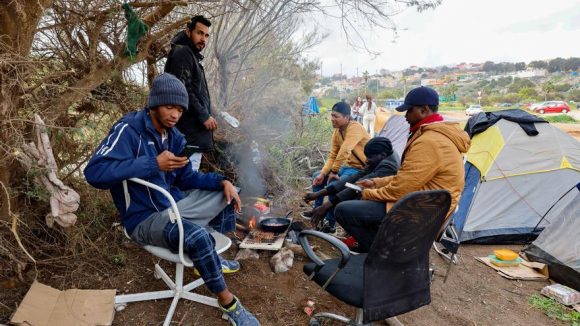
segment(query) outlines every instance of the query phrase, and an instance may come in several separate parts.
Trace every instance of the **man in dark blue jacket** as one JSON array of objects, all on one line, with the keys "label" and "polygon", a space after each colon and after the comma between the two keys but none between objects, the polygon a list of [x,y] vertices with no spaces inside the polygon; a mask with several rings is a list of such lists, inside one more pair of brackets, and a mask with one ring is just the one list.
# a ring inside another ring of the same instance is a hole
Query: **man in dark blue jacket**
[{"label": "man in dark blue jacket", "polygon": [[[97,149],[84,171],[86,179],[91,185],[100,189],[110,189],[114,203],[121,215],[124,227],[133,240],[144,245],[153,245],[177,251],[179,246],[179,233],[177,225],[169,221],[169,202],[159,191],[150,191],[146,187],[130,182],[126,182],[128,197],[124,194],[123,181],[132,178],[141,178],[157,185],[168,191],[173,197],[183,218],[184,250],[189,256],[211,292],[215,294],[222,309],[236,325],[259,325],[258,320],[248,312],[228,289],[223,278],[223,272],[239,270],[239,263],[220,258],[214,249],[215,241],[205,227],[212,227],[223,233],[235,230],[235,216],[233,210],[240,210],[240,199],[234,186],[221,175],[214,173],[204,174],[193,170],[187,157],[181,155],[186,142],[182,134],[174,127],[188,107],[188,96],[186,88],[178,79],[169,74],[162,74],[153,81],[146,108],[126,115],[115,124]],[[186,194],[181,191],[194,190]]]},{"label": "man in dark blue jacket", "polygon": [[368,141],[364,148],[364,153],[367,159],[363,170],[351,175],[341,178],[320,191],[308,193],[304,195],[304,200],[307,202],[327,196],[329,196],[329,200],[309,213],[304,215],[311,218],[314,225],[318,224],[329,210],[333,209],[341,202],[349,200],[360,199],[360,193],[346,186],[346,182],[353,184],[359,180],[396,175],[400,165],[400,158],[393,150],[390,140],[384,137],[375,137]]},{"label": "man in dark blue jacket", "polygon": [[210,21],[202,16],[194,16],[188,24],[186,29],[175,35],[171,42],[171,50],[168,55],[165,67],[165,72],[170,73],[183,82],[187,90],[189,98],[189,107],[177,124],[177,128],[185,135],[188,147],[187,152],[194,170],[199,170],[202,154],[213,150],[213,132],[217,127],[217,122],[211,115],[211,103],[204,68],[201,63],[204,57],[201,52],[206,46],[209,36]]}]

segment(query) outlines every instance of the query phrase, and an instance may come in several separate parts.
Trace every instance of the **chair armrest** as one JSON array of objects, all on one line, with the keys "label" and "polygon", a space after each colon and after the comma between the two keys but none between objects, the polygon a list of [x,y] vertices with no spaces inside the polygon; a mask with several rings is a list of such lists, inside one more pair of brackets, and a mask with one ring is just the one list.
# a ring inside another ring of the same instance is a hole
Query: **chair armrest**
[{"label": "chair armrest", "polygon": [[338,266],[338,270],[342,269],[348,262],[350,258],[350,251],[348,247],[341,241],[334,237],[319,231],[311,230],[302,230],[299,235],[299,241],[302,247],[309,259],[313,261],[316,265],[315,269],[315,273],[319,271],[323,267],[325,263],[315,254],[310,245],[307,236],[311,236],[319,238],[327,242],[338,249],[341,254],[341,260]]},{"label": "chair armrest", "polygon": [[[137,178],[131,178],[127,180],[129,180],[160,192],[162,194],[167,198],[171,205],[169,213],[169,217],[172,224],[177,222],[179,233],[179,247],[178,254],[181,262],[184,266],[191,267],[194,265],[189,263],[184,259],[183,250],[184,233],[181,218],[175,201],[169,192],[161,187],[157,185],[147,181]],[[126,200],[128,200],[128,194],[126,194]]]}]

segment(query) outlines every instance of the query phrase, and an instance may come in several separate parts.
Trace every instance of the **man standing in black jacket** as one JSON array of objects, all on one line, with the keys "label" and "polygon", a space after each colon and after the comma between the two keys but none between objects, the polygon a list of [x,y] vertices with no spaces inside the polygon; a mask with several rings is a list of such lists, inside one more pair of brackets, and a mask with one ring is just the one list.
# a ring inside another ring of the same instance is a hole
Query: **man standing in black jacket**
[{"label": "man standing in black jacket", "polygon": [[211,24],[209,20],[202,16],[196,16],[191,19],[184,31],[179,32],[172,40],[171,49],[165,67],[165,72],[170,73],[183,82],[186,87],[189,98],[189,109],[185,111],[176,126],[185,136],[187,142],[185,154],[189,157],[194,170],[198,170],[201,162],[202,153],[210,152],[213,148],[213,131],[218,128],[216,120],[211,115],[211,102],[204,70],[201,62],[204,58],[201,52],[205,47],[209,37],[209,28]]}]

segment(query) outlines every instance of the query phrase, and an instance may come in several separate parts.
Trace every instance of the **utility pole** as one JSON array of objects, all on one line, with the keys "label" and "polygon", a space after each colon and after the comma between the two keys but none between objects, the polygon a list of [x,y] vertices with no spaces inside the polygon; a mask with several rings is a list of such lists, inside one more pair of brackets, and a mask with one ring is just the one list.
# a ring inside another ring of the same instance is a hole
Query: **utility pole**
[{"label": "utility pole", "polygon": [[[356,72],[356,76],[357,82],[358,84],[359,70],[358,66],[357,65]],[[357,87],[357,97],[361,96],[360,95],[360,87]]]},{"label": "utility pole", "polygon": [[345,92],[344,89],[345,84],[343,79],[342,66],[342,62],[340,65],[340,79],[341,83],[340,81],[341,89],[341,94],[340,98],[342,99]]},{"label": "utility pole", "polygon": [[377,77],[376,82],[376,96],[378,97],[379,92],[379,88],[380,78],[377,76],[379,76],[378,71],[377,69],[376,74]]}]

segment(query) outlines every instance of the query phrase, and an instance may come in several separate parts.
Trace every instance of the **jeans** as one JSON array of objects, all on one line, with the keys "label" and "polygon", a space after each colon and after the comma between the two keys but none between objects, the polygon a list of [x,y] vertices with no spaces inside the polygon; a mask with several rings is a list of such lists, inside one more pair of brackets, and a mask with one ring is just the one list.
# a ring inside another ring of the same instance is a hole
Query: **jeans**
[{"label": "jeans", "polygon": [[[339,179],[345,177],[352,175],[361,171],[360,169],[355,168],[346,166],[342,166],[338,172]],[[327,186],[337,181],[336,179],[332,180],[333,181],[328,182],[328,176],[326,176],[323,181],[321,185],[312,185],[313,192],[317,192],[323,189]],[[326,219],[330,227],[335,227],[336,221],[334,215],[334,209],[332,209],[326,214]],[[324,198],[320,197],[315,200],[314,204],[314,208],[321,206],[323,202]],[[315,172],[312,176],[313,179],[320,175],[321,171],[320,170]]]},{"label": "jeans", "polygon": [[368,252],[377,234],[379,228],[386,215],[386,203],[382,202],[366,200],[351,200],[342,202],[335,207],[336,221],[351,235],[358,241],[360,252]]}]

